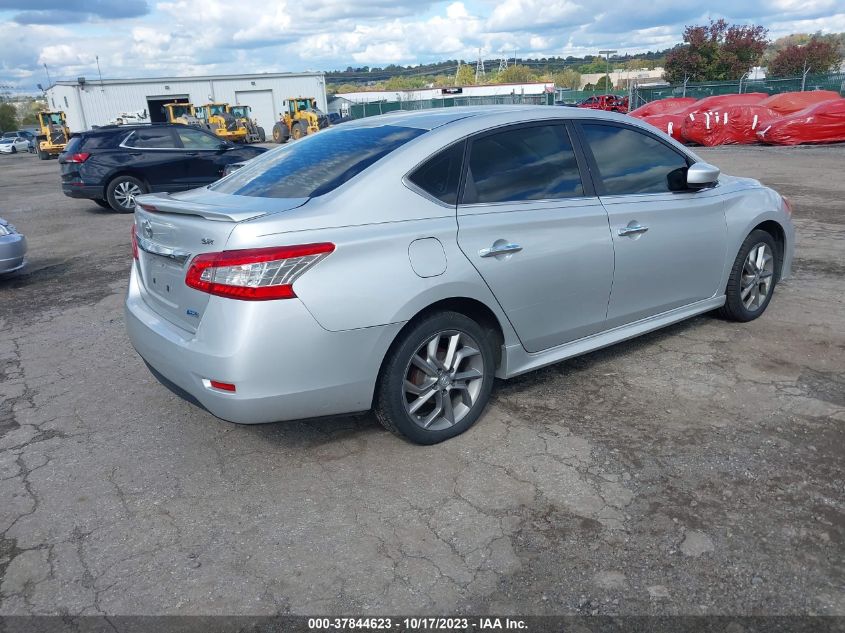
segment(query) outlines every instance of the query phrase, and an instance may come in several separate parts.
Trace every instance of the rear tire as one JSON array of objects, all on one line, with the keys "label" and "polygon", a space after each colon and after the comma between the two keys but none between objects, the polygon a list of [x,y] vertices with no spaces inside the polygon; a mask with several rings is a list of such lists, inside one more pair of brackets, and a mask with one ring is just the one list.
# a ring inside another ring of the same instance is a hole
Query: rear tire
[{"label": "rear tire", "polygon": [[133,213],[135,209],[135,197],[147,192],[147,186],[140,180],[132,176],[125,175],[116,177],[106,186],[106,195],[110,208],[119,213]]},{"label": "rear tire", "polygon": [[726,302],[718,312],[722,318],[739,322],[749,322],[761,316],[766,309],[773,295],[780,266],[780,256],[774,239],[767,231],[755,230],[750,233],[741,246],[732,267],[726,290]]},{"label": "rear tire", "polygon": [[266,136],[265,131],[263,127],[258,127],[257,131],[259,140],[258,142],[262,143],[266,142]]},{"label": "rear tire", "polygon": [[48,153],[39,148],[38,150],[37,148],[37,154],[40,160],[48,160],[50,157]]},{"label": "rear tire", "polygon": [[17,152],[17,150],[15,146],[13,145],[11,148],[11,152],[12,154],[16,154]]},{"label": "rear tire", "polygon": [[493,348],[483,328],[475,321],[460,313],[449,311],[431,314],[405,332],[392,346],[385,360],[376,389],[375,413],[380,423],[388,430],[416,444],[428,445],[437,443],[463,433],[477,421],[488,403],[493,383],[495,369]]}]

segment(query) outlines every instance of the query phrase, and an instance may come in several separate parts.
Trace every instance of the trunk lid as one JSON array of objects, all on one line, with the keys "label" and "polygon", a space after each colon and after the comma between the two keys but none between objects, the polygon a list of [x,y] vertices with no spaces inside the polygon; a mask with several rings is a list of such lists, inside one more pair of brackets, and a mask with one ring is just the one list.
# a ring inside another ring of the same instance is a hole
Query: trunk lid
[{"label": "trunk lid", "polygon": [[166,320],[192,333],[196,331],[203,317],[210,295],[187,286],[184,281],[192,259],[198,254],[224,251],[230,235],[237,224],[248,219],[301,206],[306,200],[274,200],[269,207],[260,208],[247,198],[216,193],[205,190],[197,190],[174,196],[166,194],[141,195],[137,200],[134,228],[138,245],[138,270],[142,296],[147,305]]}]

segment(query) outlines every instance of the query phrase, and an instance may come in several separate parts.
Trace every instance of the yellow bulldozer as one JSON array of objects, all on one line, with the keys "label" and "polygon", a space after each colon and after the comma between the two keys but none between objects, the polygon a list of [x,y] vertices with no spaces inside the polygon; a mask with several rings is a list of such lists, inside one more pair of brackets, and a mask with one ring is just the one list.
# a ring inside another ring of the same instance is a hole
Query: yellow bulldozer
[{"label": "yellow bulldozer", "polygon": [[226,140],[233,142],[245,142],[248,135],[248,131],[245,125],[229,111],[230,106],[226,103],[209,103],[195,108],[195,113],[198,118],[203,121],[214,134]]},{"label": "yellow bulldozer", "polygon": [[36,136],[36,150],[40,160],[46,160],[57,157],[64,149],[69,141],[71,134],[66,123],[65,113],[61,111],[42,111],[37,114],[39,130]]},{"label": "yellow bulldozer", "polygon": [[251,118],[251,106],[243,105],[227,106],[227,112],[233,116],[246,128],[247,132],[245,142],[250,143],[263,143],[266,139],[265,130],[259,126],[256,120]]},{"label": "yellow bulldozer", "polygon": [[317,107],[315,97],[293,97],[286,100],[287,111],[281,114],[280,120],[274,125],[272,133],[273,141],[277,143],[285,143],[291,138],[297,140],[307,135],[329,126],[328,116],[320,111]]}]

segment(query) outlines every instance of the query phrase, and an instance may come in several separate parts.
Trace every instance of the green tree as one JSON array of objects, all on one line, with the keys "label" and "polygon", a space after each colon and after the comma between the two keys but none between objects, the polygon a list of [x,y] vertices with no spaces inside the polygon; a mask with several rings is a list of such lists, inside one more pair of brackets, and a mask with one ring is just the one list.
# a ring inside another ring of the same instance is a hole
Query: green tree
[{"label": "green tree", "polygon": [[12,104],[3,102],[5,103],[0,103],[0,130],[5,131],[15,130],[18,126],[17,115],[17,110]]},{"label": "green tree", "polygon": [[471,85],[475,83],[475,71],[473,67],[467,64],[461,64],[457,72],[457,76],[455,82],[456,85],[461,86]]},{"label": "green tree", "polygon": [[576,70],[570,69],[565,69],[565,70],[552,74],[552,80],[557,87],[566,88],[576,90],[580,87],[581,75]]},{"label": "green tree", "polygon": [[729,80],[738,79],[760,61],[767,45],[767,29],[761,26],[749,25],[729,25],[725,20],[721,19],[704,26],[687,26],[684,32],[684,44],[677,46],[667,54],[665,65],[665,78],[672,83],[680,83],[686,80],[693,81]]},{"label": "green tree", "polygon": [[612,80],[609,80],[607,75],[603,75],[595,84],[595,89],[601,91],[605,91],[612,90],[613,86],[612,85]]},{"label": "green tree", "polygon": [[812,38],[804,44],[793,43],[788,45],[777,53],[768,65],[769,74],[775,77],[786,77],[802,75],[805,69],[812,73],[825,73],[833,70],[839,66],[842,57],[834,44],[817,38]]},{"label": "green tree", "polygon": [[526,83],[534,81],[538,78],[534,75],[529,67],[522,65],[512,65],[498,72],[495,78],[497,83]]}]

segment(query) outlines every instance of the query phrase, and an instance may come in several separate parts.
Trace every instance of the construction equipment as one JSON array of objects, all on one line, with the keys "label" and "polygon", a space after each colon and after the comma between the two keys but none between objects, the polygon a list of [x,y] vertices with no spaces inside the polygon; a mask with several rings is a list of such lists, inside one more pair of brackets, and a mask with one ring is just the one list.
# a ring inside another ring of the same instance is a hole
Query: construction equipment
[{"label": "construction equipment", "polygon": [[142,111],[130,112],[122,112],[112,119],[109,123],[111,125],[123,125],[134,124],[149,123],[150,119],[146,109]]},{"label": "construction equipment", "polygon": [[259,126],[256,120],[251,118],[251,110],[250,106],[244,105],[236,105],[234,106],[227,106],[227,112],[233,116],[246,128],[247,132],[245,142],[250,143],[261,143],[265,142],[266,138],[265,132],[263,128]]},{"label": "construction equipment", "polygon": [[41,111],[37,116],[40,129],[36,136],[36,149],[40,160],[46,160],[57,157],[62,152],[69,141],[71,134],[66,123],[65,113],[61,111]]},{"label": "construction equipment", "polygon": [[205,123],[212,132],[218,136],[228,141],[235,142],[245,142],[248,134],[247,128],[233,115],[229,111],[230,106],[226,103],[208,103],[195,109],[196,116]]},{"label": "construction equipment", "polygon": [[286,100],[287,111],[282,113],[280,121],[274,125],[272,135],[275,143],[285,143],[290,138],[297,140],[307,135],[318,131],[329,126],[328,116],[320,111],[316,105],[316,99],[312,97],[293,97]]},{"label": "construction equipment", "polygon": [[162,105],[167,123],[177,123],[207,128],[209,127],[204,121],[197,117],[195,107],[189,103],[174,103],[176,102]]}]

